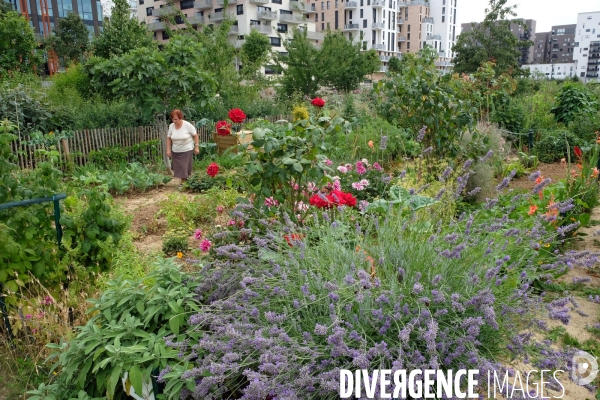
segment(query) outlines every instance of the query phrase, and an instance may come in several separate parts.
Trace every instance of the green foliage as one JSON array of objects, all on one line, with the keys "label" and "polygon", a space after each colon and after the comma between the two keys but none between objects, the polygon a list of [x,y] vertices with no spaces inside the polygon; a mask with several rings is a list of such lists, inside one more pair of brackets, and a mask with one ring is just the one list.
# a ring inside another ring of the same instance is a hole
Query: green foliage
[{"label": "green foliage", "polygon": [[112,208],[110,203],[111,197],[108,193],[92,189],[82,190],[77,197],[70,197],[65,200],[65,208],[67,213],[61,215],[60,222],[63,228],[63,234],[62,243],[74,259],[83,265],[92,267],[97,271],[105,270],[110,267],[113,255],[113,247],[107,245],[117,246],[123,233],[130,223],[124,215],[117,214]]},{"label": "green foliage", "polygon": [[[55,272],[47,269],[57,264],[57,253],[56,232],[53,225],[53,219],[49,211],[52,207],[52,202],[26,206],[22,206],[0,211],[0,276],[0,280],[10,291],[14,292],[30,280],[30,273],[40,280],[46,273]],[[11,133],[15,127],[5,120],[0,126],[0,204],[10,202],[51,196],[60,192],[60,185],[61,173],[55,168],[51,162],[41,162],[35,170],[27,172],[19,172],[13,160],[10,143],[16,137]],[[12,304],[13,299],[9,296],[7,303]]]},{"label": "green foliage", "polygon": [[136,163],[147,164],[157,160],[160,156],[160,139],[142,142],[128,147],[113,146],[91,151],[88,155],[88,161],[103,169],[109,169],[121,166],[128,163]]},{"label": "green foliage", "polygon": [[90,312],[94,315],[71,341],[47,345],[55,351],[48,359],[58,359],[52,368],[61,371],[56,380],[49,386],[38,388],[57,399],[70,399],[83,391],[87,396],[94,397],[106,396],[110,399],[128,399],[122,388],[121,379],[128,371],[128,380],[137,393],[141,393],[142,382],[150,382],[150,376],[155,368],[162,369],[169,363],[177,364],[177,351],[167,347],[163,338],[170,335],[177,337],[187,329],[187,315],[199,311],[194,290],[198,285],[189,275],[182,273],[172,260],[159,260],[155,263],[154,270],[146,278],[133,280],[119,278],[108,283],[108,287],[97,300],[90,300],[93,306]]},{"label": "green foliage", "polygon": [[156,45],[146,25],[142,24],[135,18],[130,18],[130,6],[127,0],[114,0],[114,6],[112,10],[110,18],[105,19],[102,32],[93,41],[91,45],[93,54],[98,57],[105,59],[125,54],[135,49],[144,48],[155,48]]},{"label": "green foliage", "polygon": [[473,123],[473,117],[476,113],[470,102],[459,98],[457,93],[449,83],[451,78],[448,74],[443,76],[436,72],[429,50],[425,49],[418,58],[413,58],[404,65],[401,74],[397,74],[379,82],[375,90],[379,97],[379,111],[390,123],[410,129],[415,135],[424,126],[428,127],[422,143],[425,148],[432,146],[435,154],[441,156],[458,154],[460,136],[467,126]]},{"label": "green foliage", "polygon": [[50,105],[46,100],[44,95],[26,89],[24,86],[20,85],[14,88],[10,88],[0,91],[0,119],[7,119],[17,126],[17,131],[20,135],[27,136],[32,132],[38,130],[44,132],[48,132],[56,127],[53,120],[52,109]]},{"label": "green foliage", "polygon": [[67,65],[72,62],[76,63],[80,62],[89,46],[89,32],[79,14],[71,12],[65,17],[59,19],[53,35],[46,39],[44,44],[49,48],[55,51],[58,57],[60,58],[63,65]]},{"label": "green foliage", "polygon": [[208,107],[208,101],[214,97],[215,82],[210,73],[201,68],[202,56],[204,50],[201,44],[188,37],[179,37],[175,36],[165,45],[161,52],[157,49],[139,48],[122,55],[106,60],[93,59],[89,64],[93,85],[100,91],[107,90],[110,95],[119,98],[126,98],[137,104],[145,115],[151,116],[157,113],[165,113],[169,110],[191,104],[193,100],[200,107]]},{"label": "green foliage", "polygon": [[65,72],[56,74],[52,77],[53,85],[50,91],[56,91],[61,94],[64,94],[67,89],[74,89],[82,98],[86,98],[91,92],[89,77],[82,64],[76,64],[67,68]]},{"label": "green foliage", "polygon": [[240,52],[242,64],[242,69],[241,71],[244,76],[254,77],[256,73],[266,62],[269,56],[271,45],[268,37],[254,29],[249,34],[245,35],[245,39]]},{"label": "green foliage", "polygon": [[322,72],[319,52],[307,38],[307,33],[303,30],[294,29],[288,40],[284,42],[285,51],[287,55],[277,54],[275,59],[280,69],[284,74],[281,80],[280,95],[286,97],[297,93],[308,96],[312,96],[316,93],[320,86]]},{"label": "green foliage", "polygon": [[368,51],[362,51],[362,42],[353,43],[344,36],[343,32],[339,31],[328,31],[326,35],[318,55],[320,64],[311,68],[321,68],[322,79],[321,84],[331,87],[339,91],[346,92],[357,89],[359,85],[364,79],[365,76],[374,72],[379,69],[381,63],[376,51],[372,49]]},{"label": "green foliage", "polygon": [[34,31],[30,24],[19,12],[3,10],[0,10],[0,55],[0,77],[17,72],[34,72],[35,68],[42,64],[42,58],[40,52],[33,52],[38,47],[34,35]]},{"label": "green foliage", "polygon": [[389,71],[395,73],[396,73],[400,72],[401,68],[400,59],[397,57],[393,56],[389,59],[388,63]]},{"label": "green foliage", "polygon": [[501,127],[512,132],[520,133],[524,132],[525,112],[522,106],[522,103],[514,98],[506,96],[502,100],[498,100],[492,113],[490,120],[496,123]]},{"label": "green foliage", "polygon": [[342,132],[350,129],[350,124],[339,117],[331,117],[326,110],[322,115],[312,115],[307,119],[285,124],[279,128],[272,129],[266,128],[255,128],[253,132],[252,150],[246,150],[244,154],[246,159],[245,170],[249,184],[249,192],[256,197],[256,204],[263,204],[265,198],[272,197],[293,213],[300,201],[306,203],[308,199],[304,198],[303,193],[309,181],[319,185],[323,179],[327,168],[324,161],[328,158],[321,152],[327,150],[324,140],[326,136]]},{"label": "green foliage", "polygon": [[590,142],[596,140],[596,132],[600,132],[600,112],[597,112],[593,114],[580,114],[576,116],[573,121],[569,124],[569,128],[577,137],[586,142]]},{"label": "green foliage", "polygon": [[534,149],[540,161],[548,163],[558,161],[563,158],[566,158],[569,153],[568,149],[571,149],[570,153],[573,154],[572,147],[581,145],[580,141],[572,132],[566,131],[555,131],[553,132],[547,132],[543,133],[540,140],[535,144]]},{"label": "green foliage", "polygon": [[489,8],[485,9],[486,17],[481,24],[472,26],[473,30],[461,33],[452,49],[455,54],[453,71],[459,73],[471,73],[476,71],[483,62],[492,61],[497,64],[496,69],[497,75],[519,69],[517,61],[520,55],[518,48],[529,47],[533,42],[522,40],[513,34],[510,28],[510,24],[518,24],[527,29],[522,20],[515,19],[509,20],[510,16],[516,16],[515,6],[506,6],[507,0],[489,0]]},{"label": "green foliage", "polygon": [[117,168],[107,171],[86,171],[86,173],[79,175],[74,175],[75,181],[87,186],[104,186],[109,192],[121,195],[132,190],[143,192],[149,189],[163,185],[171,180],[172,178],[163,174],[150,172],[144,165],[134,162],[127,165],[116,165]]},{"label": "green foliage", "polygon": [[600,105],[597,98],[582,84],[572,83],[567,83],[562,86],[560,91],[556,97],[556,102],[554,106],[550,111],[554,115],[557,122],[568,123],[574,120],[578,115],[582,115],[586,116],[594,113],[599,110]]},{"label": "green foliage", "polygon": [[186,253],[189,249],[188,239],[190,235],[190,231],[183,229],[174,229],[169,231],[163,236],[163,240],[162,251],[164,255],[169,256],[174,256],[178,253]]}]

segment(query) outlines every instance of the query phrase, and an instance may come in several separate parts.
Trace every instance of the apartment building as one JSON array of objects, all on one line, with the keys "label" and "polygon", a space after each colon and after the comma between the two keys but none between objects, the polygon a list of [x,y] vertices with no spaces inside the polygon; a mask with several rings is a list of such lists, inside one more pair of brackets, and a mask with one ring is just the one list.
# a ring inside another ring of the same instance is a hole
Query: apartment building
[{"label": "apartment building", "polygon": [[551,64],[564,63],[568,64],[573,63],[573,59],[574,49],[576,24],[570,24],[568,25],[562,25],[552,26],[551,32],[537,32],[535,36],[533,59],[534,64]]},{"label": "apartment building", "polygon": [[600,11],[592,12],[579,13],[578,16],[575,37],[575,44],[573,58],[577,65],[577,76],[584,81],[599,80],[600,54]]},{"label": "apartment building", "polygon": [[[100,0],[55,0],[44,2],[40,2],[40,0],[5,0],[11,3],[14,9],[23,14],[27,14],[35,33],[41,37],[51,33],[55,28],[60,18],[65,18],[69,13],[74,12],[79,14],[87,28],[91,36],[99,34],[103,19],[102,6]],[[42,5],[47,4],[47,10]]]},{"label": "apartment building", "polygon": [[[306,30],[308,38],[318,46],[324,38],[324,33],[316,32],[314,23],[309,22],[307,16],[314,14],[306,3],[296,0],[230,0],[226,8],[223,0],[175,0],[172,6],[167,5],[164,0],[138,0],[138,16],[139,20],[146,23],[158,41],[163,42],[169,38],[165,28],[164,17],[173,13],[176,9],[181,11],[192,26],[218,24],[222,23],[229,15],[234,18],[235,22],[230,31],[231,40],[238,48],[242,46],[246,35],[255,30],[269,37],[270,43],[275,51],[285,52],[284,41],[295,27]],[[177,27],[183,27],[183,18],[176,18]],[[274,73],[272,69],[266,67],[265,74]]]},{"label": "apartment building", "polygon": [[536,72],[544,74],[546,78],[553,79],[561,79],[573,77],[576,75],[577,71],[576,63],[574,61],[569,63],[553,63],[535,64],[531,64],[523,65],[522,68],[529,70],[532,74]]},{"label": "apartment building", "polygon": [[[458,10],[458,5],[457,0],[432,0],[430,3],[430,16],[434,22],[434,40],[440,40],[438,49],[440,54],[440,61],[451,61],[454,56],[452,49],[456,41],[458,33],[456,27],[456,22]],[[429,42],[427,44],[436,45],[435,41],[433,43]]]}]

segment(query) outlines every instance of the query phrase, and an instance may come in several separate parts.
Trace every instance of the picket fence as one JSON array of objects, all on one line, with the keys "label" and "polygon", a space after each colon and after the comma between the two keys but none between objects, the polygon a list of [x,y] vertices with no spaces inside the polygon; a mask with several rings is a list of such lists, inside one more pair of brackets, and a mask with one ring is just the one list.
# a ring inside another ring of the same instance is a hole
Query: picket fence
[{"label": "picket fence", "polygon": [[[155,154],[164,154],[164,146],[166,142],[166,135],[169,125],[148,126],[121,128],[87,129],[75,131],[72,137],[59,140],[55,147],[59,154],[63,163],[67,164],[86,165],[91,152],[114,147],[128,148],[151,141],[158,140],[159,151]],[[19,137],[11,143],[13,153],[17,158],[17,164],[22,169],[33,169],[40,162],[47,158],[37,150],[51,150],[48,146],[41,144],[34,144]],[[198,128],[199,142],[204,143],[213,142],[214,123]],[[281,115],[263,118],[271,122],[275,122],[282,119],[291,120],[289,116]],[[162,159],[149,159],[153,163],[158,163]],[[243,123],[249,123],[255,120],[247,120]],[[139,155],[143,157],[141,148]]]}]

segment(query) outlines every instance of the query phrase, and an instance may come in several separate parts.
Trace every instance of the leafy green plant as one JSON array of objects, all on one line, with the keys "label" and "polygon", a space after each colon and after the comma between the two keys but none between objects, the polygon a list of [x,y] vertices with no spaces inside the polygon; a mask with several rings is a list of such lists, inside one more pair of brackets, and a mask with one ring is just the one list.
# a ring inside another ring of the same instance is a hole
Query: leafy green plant
[{"label": "leafy green plant", "polygon": [[163,237],[163,241],[162,252],[167,256],[174,256],[178,253],[186,253],[189,249],[188,239],[190,235],[189,230],[181,229],[174,229],[167,232]]},{"label": "leafy green plant", "polygon": [[600,106],[598,100],[586,87],[581,84],[573,83],[565,83],[556,97],[555,106],[549,111],[554,115],[557,122],[567,123],[573,121],[577,115],[586,115],[591,114],[598,110]]},{"label": "leafy green plant", "polygon": [[[556,131],[552,132],[543,133],[541,138],[534,146],[534,151],[537,155],[540,161],[548,163],[554,162],[567,157],[568,153],[568,149],[581,144],[579,139],[572,133],[568,131]],[[572,149],[570,154],[573,154]]]},{"label": "leafy green plant", "polygon": [[96,300],[89,300],[94,305],[89,312],[94,315],[72,340],[48,345],[54,351],[49,360],[57,359],[52,369],[59,373],[55,382],[48,386],[41,386],[35,394],[40,396],[39,392],[57,399],[66,399],[77,396],[82,391],[89,397],[105,396],[111,399],[127,399],[127,394],[122,390],[121,379],[128,372],[128,381],[138,394],[142,392],[142,383],[150,381],[154,368],[164,368],[169,361],[177,365],[177,351],[167,348],[164,338],[174,334],[177,338],[187,327],[187,315],[199,310],[194,290],[198,285],[191,276],[181,272],[172,259],[158,259],[153,271],[146,278],[133,280],[118,278],[108,283],[108,289]]},{"label": "leafy green plant", "polygon": [[502,172],[502,176],[503,178],[508,176],[514,172],[512,171],[515,171],[514,178],[518,178],[528,173],[529,172],[527,168],[523,165],[523,164],[520,160],[518,161],[514,161],[509,163],[505,165]]}]

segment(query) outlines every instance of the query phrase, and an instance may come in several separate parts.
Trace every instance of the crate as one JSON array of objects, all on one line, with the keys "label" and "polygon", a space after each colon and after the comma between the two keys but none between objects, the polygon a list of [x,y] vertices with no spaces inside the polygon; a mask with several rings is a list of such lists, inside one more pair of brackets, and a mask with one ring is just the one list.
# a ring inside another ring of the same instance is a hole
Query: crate
[{"label": "crate", "polygon": [[[217,145],[217,150],[219,155],[224,154],[222,153],[231,147],[237,147],[238,144],[248,144],[252,142],[252,130],[243,130],[245,131],[236,132],[226,136],[220,136],[214,131],[213,136],[214,140]],[[232,150],[233,153],[237,153],[237,148]],[[248,145],[248,149],[252,149],[252,145]]]}]

